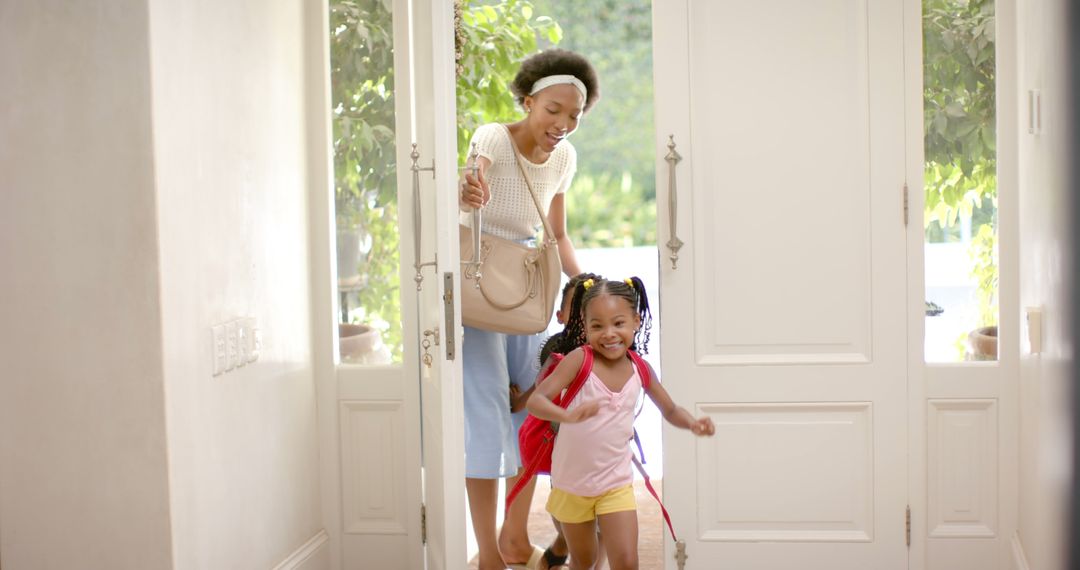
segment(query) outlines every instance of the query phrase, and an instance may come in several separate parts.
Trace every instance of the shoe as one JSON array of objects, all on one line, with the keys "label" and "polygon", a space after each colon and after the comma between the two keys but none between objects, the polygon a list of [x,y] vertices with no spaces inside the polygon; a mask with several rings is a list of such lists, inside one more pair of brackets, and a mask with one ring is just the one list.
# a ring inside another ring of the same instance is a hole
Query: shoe
[{"label": "shoe", "polygon": [[543,552],[543,558],[548,569],[553,569],[562,566],[566,566],[568,555],[558,555],[553,552],[550,547]]},{"label": "shoe", "polygon": [[533,550],[527,562],[523,563],[513,563],[507,564],[507,567],[513,570],[538,570],[540,567],[540,561],[544,559],[544,555],[545,551],[539,547],[534,545]]}]

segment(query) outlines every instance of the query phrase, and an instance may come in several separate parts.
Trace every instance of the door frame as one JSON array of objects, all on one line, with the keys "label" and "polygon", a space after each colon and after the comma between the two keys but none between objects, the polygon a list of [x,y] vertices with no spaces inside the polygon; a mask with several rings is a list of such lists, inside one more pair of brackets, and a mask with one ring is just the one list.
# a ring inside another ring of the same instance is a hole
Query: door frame
[{"label": "door frame", "polygon": [[[929,417],[928,408],[932,399],[994,399],[996,407],[997,484],[996,547],[993,555],[1002,570],[1016,567],[1014,547],[1018,523],[1019,346],[1020,320],[1019,285],[1019,199],[1017,191],[1018,144],[1017,39],[1015,30],[1016,0],[995,0],[997,133],[999,285],[999,359],[997,363],[927,364],[924,357],[925,317],[924,192],[923,177],[924,161],[922,72],[922,44],[905,45],[908,194],[908,302],[909,437],[908,490],[911,519],[910,570],[943,568],[941,560],[931,560],[929,548]],[[905,27],[922,27],[922,1],[910,0],[905,3]]]}]

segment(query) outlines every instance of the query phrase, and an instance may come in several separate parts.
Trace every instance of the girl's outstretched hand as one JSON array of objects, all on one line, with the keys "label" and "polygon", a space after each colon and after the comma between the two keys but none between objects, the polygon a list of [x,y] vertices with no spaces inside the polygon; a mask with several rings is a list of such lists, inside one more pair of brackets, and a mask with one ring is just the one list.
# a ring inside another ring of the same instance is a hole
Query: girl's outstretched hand
[{"label": "girl's outstretched hand", "polygon": [[707,416],[696,419],[690,423],[689,430],[696,435],[701,436],[712,436],[715,432],[715,427],[713,421]]},{"label": "girl's outstretched hand", "polygon": [[592,400],[575,407],[571,410],[567,412],[566,419],[561,423],[577,423],[589,418],[597,414],[600,408],[601,402],[597,400]]}]

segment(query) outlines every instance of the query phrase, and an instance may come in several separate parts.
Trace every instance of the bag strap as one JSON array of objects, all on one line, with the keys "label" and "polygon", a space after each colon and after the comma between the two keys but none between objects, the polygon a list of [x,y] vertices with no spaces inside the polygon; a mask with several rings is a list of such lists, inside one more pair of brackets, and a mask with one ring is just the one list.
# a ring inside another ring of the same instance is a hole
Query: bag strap
[{"label": "bag strap", "polygon": [[544,212],[539,199],[534,189],[522,163],[522,158],[513,137],[513,135],[508,126],[504,124],[503,126],[506,131],[509,140],[514,154],[515,161],[524,180],[538,212],[542,222],[544,230],[544,241],[550,240],[554,241],[554,233]]},{"label": "bag strap", "polygon": [[[508,492],[505,503],[505,510],[509,511],[510,506],[519,493],[532,479],[538,471],[539,467],[549,448],[553,446],[554,437],[544,439],[539,453],[536,454],[522,472],[512,489]],[[577,374],[567,389],[565,396],[560,399],[559,406],[565,409],[581,389],[592,370],[593,360],[593,354],[590,346],[586,345],[582,347],[584,356],[582,364]],[[558,358],[551,366],[551,371],[562,358]],[[549,420],[547,429],[551,430],[551,424]]]}]

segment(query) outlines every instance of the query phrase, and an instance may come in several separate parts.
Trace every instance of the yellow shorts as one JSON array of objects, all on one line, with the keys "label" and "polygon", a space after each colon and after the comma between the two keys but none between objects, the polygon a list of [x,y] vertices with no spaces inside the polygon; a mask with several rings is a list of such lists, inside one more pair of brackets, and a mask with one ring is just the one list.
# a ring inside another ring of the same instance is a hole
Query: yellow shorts
[{"label": "yellow shorts", "polygon": [[556,520],[566,523],[581,523],[593,520],[599,515],[607,514],[616,512],[636,510],[636,501],[632,485],[626,485],[606,492],[598,496],[588,497],[575,495],[553,487],[546,505],[547,510]]}]

